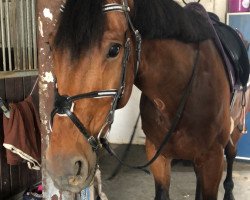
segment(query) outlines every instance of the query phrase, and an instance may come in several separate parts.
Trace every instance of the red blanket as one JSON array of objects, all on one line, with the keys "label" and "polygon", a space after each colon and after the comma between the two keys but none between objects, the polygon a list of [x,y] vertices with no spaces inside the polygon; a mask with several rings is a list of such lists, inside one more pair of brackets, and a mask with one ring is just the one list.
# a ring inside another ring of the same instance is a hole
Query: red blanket
[{"label": "red blanket", "polygon": [[4,136],[4,142],[3,146],[7,149],[7,163],[11,165],[16,165],[23,161],[23,159],[27,161],[29,168],[38,170],[40,169],[41,155],[41,143],[40,126],[40,122],[38,113],[33,103],[31,95],[23,101],[18,103],[10,103],[10,118],[3,116]]}]

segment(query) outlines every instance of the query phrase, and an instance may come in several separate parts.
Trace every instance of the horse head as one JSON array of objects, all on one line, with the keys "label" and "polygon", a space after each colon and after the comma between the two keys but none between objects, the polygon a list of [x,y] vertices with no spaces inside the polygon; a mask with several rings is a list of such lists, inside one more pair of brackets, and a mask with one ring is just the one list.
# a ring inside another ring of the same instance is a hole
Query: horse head
[{"label": "horse head", "polygon": [[54,75],[56,79],[55,102],[54,110],[52,111],[51,120],[52,133],[50,137],[50,143],[46,155],[46,167],[55,184],[59,189],[74,192],[79,192],[85,187],[89,186],[94,176],[97,164],[97,157],[96,153],[101,144],[99,139],[105,137],[113,121],[114,113],[115,109],[122,107],[126,104],[130,96],[139,61],[140,43],[140,35],[134,28],[131,22],[130,17],[131,6],[128,5],[127,0],[122,1],[84,0],[68,0],[62,13],[52,44],[54,64]]}]

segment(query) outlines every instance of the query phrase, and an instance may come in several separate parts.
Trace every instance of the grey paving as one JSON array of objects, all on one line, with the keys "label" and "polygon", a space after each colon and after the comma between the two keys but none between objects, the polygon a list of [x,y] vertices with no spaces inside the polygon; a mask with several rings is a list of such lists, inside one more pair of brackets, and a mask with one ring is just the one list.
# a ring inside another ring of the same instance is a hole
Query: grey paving
[{"label": "grey paving", "polygon": [[[102,173],[104,190],[109,199],[110,200],[154,200],[154,184],[152,175],[148,175],[141,171],[133,170],[126,168],[122,168],[121,172],[116,178],[111,181],[107,179],[113,171],[114,167],[117,162],[111,157],[105,153],[101,157],[100,162]],[[191,166],[184,166],[183,163],[179,162],[172,167],[170,194],[171,200],[195,200],[195,185],[196,185],[194,172]],[[233,175],[234,176],[235,186],[234,192],[236,200],[250,200],[250,163],[242,162],[236,162]],[[140,146],[134,145],[131,150],[128,160],[129,163],[137,164],[141,164],[146,161],[145,157],[145,153],[144,146]],[[221,183],[218,200],[222,200],[223,198],[224,190]],[[119,153],[124,149],[124,145],[119,145],[116,149]]]}]

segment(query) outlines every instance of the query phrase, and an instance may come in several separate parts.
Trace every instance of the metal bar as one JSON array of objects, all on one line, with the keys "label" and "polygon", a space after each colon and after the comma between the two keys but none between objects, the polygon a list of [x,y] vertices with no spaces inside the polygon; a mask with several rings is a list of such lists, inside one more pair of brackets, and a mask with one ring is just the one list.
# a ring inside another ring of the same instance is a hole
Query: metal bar
[{"label": "metal bar", "polygon": [[7,1],[5,2],[6,20],[6,30],[7,40],[8,56],[8,65],[9,69],[7,70],[12,71],[12,62],[11,49],[11,45],[10,30],[10,22],[9,7],[9,1]]},{"label": "metal bar", "polygon": [[17,11],[19,7],[19,1],[14,0],[12,3],[12,20],[12,33],[13,33],[12,37],[14,53],[14,70],[19,70],[20,68],[20,41],[18,39],[19,35],[19,31],[18,26],[19,22],[18,19],[20,19]]},{"label": "metal bar", "polygon": [[25,10],[23,0],[20,0],[20,13],[21,27],[19,27],[21,30],[21,41],[22,57],[22,68],[23,70],[26,69],[26,54],[25,47],[26,49],[25,45],[26,47],[25,42],[25,25],[24,20],[25,22],[24,17],[25,19],[24,14],[24,8]]},{"label": "metal bar", "polygon": [[23,70],[28,69],[30,70],[38,68],[37,52],[37,44],[36,11],[36,0],[0,0],[0,48],[2,48],[1,55],[2,59],[0,65],[1,70],[5,71],[10,70]]},{"label": "metal bar", "polygon": [[15,43],[16,45],[15,36],[15,15],[16,1],[10,0],[10,6],[9,4],[10,10],[10,15],[9,13],[10,19],[10,31],[11,45],[12,63],[12,70],[15,70],[16,59],[15,50]]},{"label": "metal bar", "polygon": [[0,19],[1,23],[1,31],[2,39],[1,37],[2,41],[1,39],[2,43],[2,50],[3,64],[2,62],[3,66],[3,71],[6,71],[6,59],[5,46],[6,48],[5,41],[5,31],[4,26],[5,28],[4,21],[4,9],[2,0],[0,0],[0,15],[1,21]]},{"label": "metal bar", "polygon": [[33,43],[33,61],[34,61],[33,65],[33,69],[37,69],[37,55],[38,57],[37,52],[37,36],[36,21],[36,19],[37,21],[35,12],[36,10],[36,0],[32,0],[32,6],[31,6],[32,8],[31,13],[32,11],[31,15],[32,13],[32,27]]},{"label": "metal bar", "polygon": [[21,10],[20,12],[21,7],[21,3],[20,1],[16,1],[17,3],[15,12],[15,16],[16,24],[15,22],[16,33],[15,31],[16,37],[15,35],[16,43],[16,64],[15,69],[17,70],[21,70],[22,62],[21,45],[21,37],[20,33],[21,27],[20,29],[21,19]]},{"label": "metal bar", "polygon": [[2,79],[15,78],[22,77],[33,76],[38,75],[38,71],[36,70],[28,70],[22,71],[24,70],[21,70],[17,71],[12,71],[0,72],[0,80]]},{"label": "metal bar", "polygon": [[27,42],[28,58],[28,68],[29,70],[32,69],[32,47],[31,30],[31,26],[30,11],[31,13],[30,6],[30,2],[31,4],[30,0],[26,0],[26,19],[27,35]]}]

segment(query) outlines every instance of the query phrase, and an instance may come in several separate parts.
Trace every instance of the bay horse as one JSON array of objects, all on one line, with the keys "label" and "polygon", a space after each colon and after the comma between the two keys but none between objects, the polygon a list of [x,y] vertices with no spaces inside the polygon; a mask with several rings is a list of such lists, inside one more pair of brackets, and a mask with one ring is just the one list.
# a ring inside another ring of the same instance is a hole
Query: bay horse
[{"label": "bay horse", "polygon": [[[146,136],[146,152],[149,160],[154,156],[158,149],[162,146],[160,153],[150,165],[155,181],[155,200],[169,200],[171,161],[174,157],[193,161],[197,180],[196,199],[211,200],[217,199],[218,188],[222,175],[224,164],[223,156],[225,151],[228,162],[228,170],[227,177],[224,183],[225,189],[225,195],[224,199],[233,200],[233,191],[232,168],[236,150],[236,142],[242,133],[237,126],[242,124],[243,109],[242,104],[242,91],[235,92],[235,102],[230,110],[231,93],[230,86],[223,61],[212,39],[210,27],[199,13],[186,10],[173,1],[168,0],[67,0],[55,34],[51,43],[54,62],[54,74],[56,82],[55,99],[55,108],[52,112],[52,133],[50,137],[50,143],[46,153],[46,167],[55,184],[59,189],[74,192],[78,192],[91,184],[97,165],[97,149],[105,144],[105,137],[113,121],[115,109],[122,108],[129,100],[134,83],[142,92],[140,106],[142,128]],[[162,141],[166,139],[166,133],[171,135],[163,146]],[[246,100],[248,105],[248,91],[246,91]],[[235,131],[230,138],[231,129]]]}]

